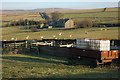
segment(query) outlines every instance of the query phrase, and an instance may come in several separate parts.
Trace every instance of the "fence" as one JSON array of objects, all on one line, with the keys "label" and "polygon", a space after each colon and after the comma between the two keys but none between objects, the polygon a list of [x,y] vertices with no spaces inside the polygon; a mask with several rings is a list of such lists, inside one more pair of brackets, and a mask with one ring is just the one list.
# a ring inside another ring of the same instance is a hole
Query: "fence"
[{"label": "fence", "polygon": [[[40,40],[28,40],[14,41],[2,41],[2,53],[5,54],[11,54],[26,53],[34,53],[39,54],[43,52],[40,52],[39,48],[40,50],[40,46],[38,45],[42,45],[53,46],[55,49],[55,45],[57,47],[60,47],[60,45],[64,45],[68,44],[75,43],[75,40],[73,39],[74,40],[70,39],[66,39],[68,40],[62,39],[57,40],[59,39],[44,39]],[[44,51],[43,47],[42,48]]]},{"label": "fence", "polygon": [[[62,54],[65,54],[66,58],[68,56],[66,56],[68,53],[68,48],[64,47],[61,48],[61,45],[74,44],[75,46],[76,42],[76,39],[44,39],[40,40],[29,40],[13,41],[1,41],[2,45],[2,53],[5,54],[15,54],[24,53],[39,54],[37,55],[44,53],[42,54],[47,54],[57,56],[62,56]],[[112,46],[120,46],[120,40],[111,40],[110,42]]]},{"label": "fence", "polygon": [[25,46],[25,40],[21,40],[23,41],[2,41],[2,53],[5,54],[10,54],[8,53],[12,54],[16,54],[19,53],[21,49]]}]

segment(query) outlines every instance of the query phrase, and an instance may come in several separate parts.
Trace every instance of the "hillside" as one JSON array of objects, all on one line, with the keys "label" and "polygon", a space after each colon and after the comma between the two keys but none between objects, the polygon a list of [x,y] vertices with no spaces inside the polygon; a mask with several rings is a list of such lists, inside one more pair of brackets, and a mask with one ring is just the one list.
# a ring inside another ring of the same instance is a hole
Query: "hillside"
[{"label": "hillside", "polygon": [[[29,27],[27,26],[15,26],[13,27],[9,27],[1,29],[3,30],[2,36],[3,34],[3,40],[9,40],[12,38],[10,37],[15,37],[19,39],[20,40],[24,40],[26,36],[30,35],[30,39],[40,39],[42,35],[43,36],[45,36],[43,37],[49,39],[53,38],[53,35],[55,35],[58,37],[56,38],[65,39],[63,38],[67,39],[72,38],[72,39],[77,38],[96,38],[113,39],[118,39],[118,28],[119,26],[113,28],[113,27],[108,28],[108,30],[106,31],[102,31],[101,28],[82,28],[74,30],[51,30],[47,29],[39,30],[39,32],[31,32],[31,30],[20,29],[21,27],[25,28],[23,27]],[[101,11],[101,9],[97,9],[81,10],[74,10],[64,11],[60,11],[64,13],[64,18],[69,18],[73,20],[73,21],[80,20],[78,21],[83,20],[91,20],[97,23],[114,24],[118,24],[118,11],[117,13],[118,8],[107,8],[105,12],[98,12],[96,11]],[[2,23],[3,25],[8,24],[13,21],[16,21],[21,19],[25,19],[38,21],[43,20],[40,16],[38,12],[33,12],[29,13],[17,13],[13,14],[1,15],[2,17]],[[65,33],[61,36],[57,35],[61,32]],[[85,32],[87,31],[90,33],[86,35]],[[50,12],[47,12],[48,15],[50,15]],[[86,13],[82,13],[80,12],[84,12],[87,11]],[[72,35],[72,37],[69,36]],[[92,12],[93,11],[95,12]],[[97,36],[94,36],[95,35]]]},{"label": "hillside", "polygon": [[[96,9],[84,9],[78,10],[80,9],[74,10],[63,11],[61,12],[67,14],[74,13],[90,13],[99,12],[103,11],[104,8],[98,8]],[[105,12],[118,12],[118,11],[120,7],[114,7],[110,8],[106,8]]]},{"label": "hillside", "polygon": [[[105,12],[102,12],[103,8],[101,9],[93,9],[77,10],[72,10],[59,8],[61,9],[57,8],[53,10],[55,10],[57,11],[57,10],[64,14],[63,18],[69,18],[75,20],[73,21],[78,20],[89,19],[93,21],[96,21],[98,23],[118,23],[118,8],[107,8]],[[43,20],[39,14],[40,13],[37,13],[41,11],[38,9],[36,11],[38,12],[32,11],[33,12],[18,13],[8,14],[0,15],[1,18],[2,16],[2,22],[3,26],[6,24],[8,24],[13,21],[17,21],[21,19],[25,19],[38,21]],[[50,10],[46,13],[50,16],[51,11],[49,11],[54,9],[51,8],[47,10]],[[40,10],[42,11],[44,10]]]}]

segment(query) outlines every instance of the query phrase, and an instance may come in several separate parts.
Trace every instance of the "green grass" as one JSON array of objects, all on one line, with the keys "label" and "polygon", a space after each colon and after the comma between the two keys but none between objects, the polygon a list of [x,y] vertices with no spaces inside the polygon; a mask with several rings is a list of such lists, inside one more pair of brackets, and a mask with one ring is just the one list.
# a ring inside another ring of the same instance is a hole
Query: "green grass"
[{"label": "green grass", "polygon": [[105,68],[90,68],[83,66],[72,66],[64,64],[65,63],[67,63],[66,59],[64,58],[55,57],[43,55],[36,56],[38,55],[19,54],[5,54],[1,56],[3,57],[2,64],[2,70],[3,78],[118,78],[118,71],[117,69]]},{"label": "green grass", "polygon": [[99,12],[97,13],[79,13],[75,14],[77,13],[74,13],[70,14],[72,13],[68,14],[70,13],[64,15],[65,18],[72,18],[74,21],[79,20],[79,21],[86,20],[91,20],[96,22],[97,23],[108,23],[109,24],[118,23],[118,12]]},{"label": "green grass", "polygon": [[118,17],[118,12],[102,12],[98,13],[81,13],[75,14],[77,13],[68,14],[70,13],[66,14],[65,13],[65,17],[71,18],[80,17],[105,17],[103,18],[110,17]]},{"label": "green grass", "polygon": [[[70,39],[83,38],[87,38],[102,39],[118,39],[118,27],[113,27],[105,28],[103,29],[109,29],[106,31],[100,30],[104,28],[99,28],[94,27],[90,28],[82,28],[71,30],[48,30],[50,29],[39,30],[39,32],[31,32],[31,30],[28,30],[20,29],[20,27],[8,27],[6,28],[2,28],[2,39],[5,40],[11,40],[12,37],[17,38],[19,40],[25,40],[27,35],[28,37],[29,35],[29,39],[41,39],[41,35],[42,37],[43,35],[44,39],[53,39],[54,37],[53,38],[54,34],[58,39]],[[86,31],[88,31],[88,34],[85,34]],[[59,33],[61,33],[62,31],[62,35],[59,35]],[[69,36],[72,35],[72,37]]]}]

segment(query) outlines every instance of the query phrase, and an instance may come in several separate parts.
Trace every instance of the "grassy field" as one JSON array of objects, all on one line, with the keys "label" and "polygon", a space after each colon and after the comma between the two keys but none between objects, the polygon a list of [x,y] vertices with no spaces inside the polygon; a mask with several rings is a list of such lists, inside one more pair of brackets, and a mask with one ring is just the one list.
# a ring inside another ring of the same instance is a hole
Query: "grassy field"
[{"label": "grassy field", "polygon": [[99,9],[93,9],[79,10],[75,10],[65,11],[61,12],[64,13],[64,17],[66,18],[70,18],[74,20],[74,21],[79,20],[80,21],[85,19],[86,20],[91,20],[96,22],[97,23],[110,23],[108,24],[113,23],[118,23],[118,8],[107,8],[105,12],[102,12],[103,8]]},{"label": "grassy field", "polygon": [[[61,11],[61,13],[65,13],[64,14],[63,18],[71,18],[75,21],[78,20],[89,19],[93,21],[96,21],[98,23],[118,23],[118,8],[106,8],[108,9],[104,12],[102,12],[103,8],[101,9],[91,9],[79,10],[75,10]],[[43,20],[39,14],[38,12],[33,12],[31,13],[18,13],[10,14],[0,15],[1,17],[2,15],[2,21],[9,21],[7,22],[3,22],[2,24],[4,25],[11,22],[12,21],[17,21],[21,19],[25,19],[38,21]],[[50,17],[50,13],[52,12],[47,12],[47,13]],[[98,18],[95,18],[96,17]]]},{"label": "grassy field", "polygon": [[80,65],[74,66],[68,65],[66,64],[67,62],[65,58],[54,57],[50,56],[42,55],[37,56],[37,55],[20,54],[19,54],[5,54],[1,56],[3,57],[2,64],[2,70],[3,78],[118,78],[118,70],[113,68],[112,69],[107,67],[101,68],[100,67],[96,68],[89,68],[88,66],[84,66]]},{"label": "grassy field", "polygon": [[[83,9],[79,10],[78,8],[78,10],[74,10],[62,11],[62,13],[82,13],[86,12],[84,13],[89,12],[102,12],[103,10],[103,8],[98,8],[96,9]],[[115,7],[111,8],[107,8],[105,12],[118,11],[119,8]]]},{"label": "grassy field", "polygon": [[[21,29],[20,28],[22,27],[5,27],[7,28],[2,28],[2,36],[1,36],[3,40],[9,40],[7,41],[11,40],[12,36],[13,38],[17,38],[19,40],[25,40],[27,35],[28,37],[29,35],[29,39],[41,39],[41,37],[42,35],[44,39],[53,39],[54,37],[52,36],[56,36],[55,38],[60,39],[71,39],[82,38],[86,38],[101,39],[118,39],[118,27],[101,28],[91,27],[93,28],[82,28],[70,30],[53,30],[47,29],[39,30],[39,32],[31,32],[31,30]],[[85,32],[88,32],[88,34],[85,34]],[[106,30],[101,30],[103,29],[108,29]],[[60,35],[58,34],[62,33],[62,35]],[[70,36],[71,34],[71,38]]]},{"label": "grassy field", "polygon": [[78,13],[80,14],[72,13],[73,14],[69,13],[64,15],[65,18],[70,18],[75,21],[89,20],[90,20],[96,23],[101,23],[114,24],[118,23],[118,12],[99,12],[101,13],[97,12],[99,13],[80,13],[82,14]]},{"label": "grassy field", "polygon": [[[13,26],[15,27],[10,27],[2,28],[2,36],[0,36],[3,40],[11,40],[12,37],[17,38],[19,40],[25,40],[26,38],[26,36],[30,36],[29,40],[30,39],[41,39],[41,36],[43,36],[43,38],[48,39],[53,39],[53,36],[56,36],[56,38],[61,39],[67,39],[84,38],[94,38],[111,39],[118,39],[118,27],[110,28],[107,29],[109,30],[100,30],[103,28],[82,28],[74,30],[48,30],[50,29],[37,30],[40,32],[31,32],[31,30],[19,29],[23,26]],[[102,12],[103,8],[99,9],[92,9],[76,10],[62,11],[63,14],[64,12],[64,18],[70,18],[74,20],[74,21],[79,20],[79,21],[82,20],[86,20],[84,19],[88,20],[88,19],[93,21],[93,22],[95,21],[97,23],[105,23],[109,24],[118,23],[118,8],[107,8],[105,12]],[[42,19],[39,14],[40,13],[34,12],[32,13],[18,13],[10,14],[0,15],[1,17],[2,15],[2,21],[7,21],[2,23],[4,25],[11,22],[12,21],[16,21],[22,19],[26,19],[33,20],[37,21],[42,20]],[[51,12],[47,12],[47,13],[49,16]],[[62,35],[59,35],[59,33],[61,33],[62,31]],[[88,32],[88,34],[85,34],[85,32]],[[71,38],[70,36],[71,34]]]}]

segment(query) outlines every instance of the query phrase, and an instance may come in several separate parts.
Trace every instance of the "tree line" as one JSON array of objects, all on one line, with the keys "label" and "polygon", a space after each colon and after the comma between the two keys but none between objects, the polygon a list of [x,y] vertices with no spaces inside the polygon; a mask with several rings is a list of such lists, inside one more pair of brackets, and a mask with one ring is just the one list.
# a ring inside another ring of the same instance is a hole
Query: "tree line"
[{"label": "tree line", "polygon": [[2,27],[16,26],[20,26],[33,25],[37,25],[41,22],[37,21],[36,21],[25,19],[26,20],[21,19],[17,21],[13,21],[10,23],[8,23]]}]

